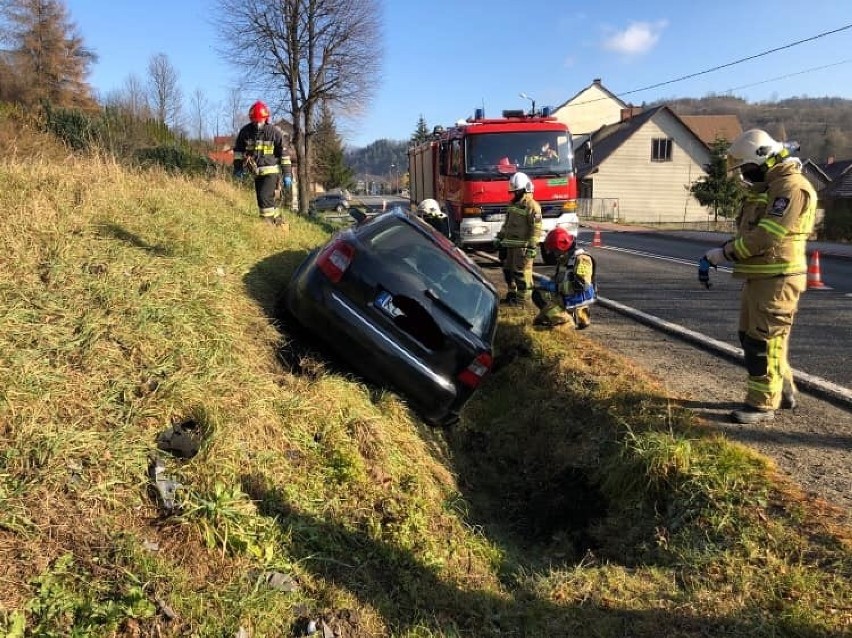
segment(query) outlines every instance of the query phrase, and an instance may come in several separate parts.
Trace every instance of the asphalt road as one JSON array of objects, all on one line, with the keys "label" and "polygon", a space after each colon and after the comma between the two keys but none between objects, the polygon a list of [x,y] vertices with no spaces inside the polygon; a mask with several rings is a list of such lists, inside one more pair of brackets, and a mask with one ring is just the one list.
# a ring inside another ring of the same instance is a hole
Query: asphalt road
[{"label": "asphalt road", "polygon": [[[719,271],[711,271],[712,287],[708,290],[697,283],[697,258],[716,244],[687,241],[664,235],[636,232],[601,233],[601,247],[590,247],[591,233],[583,231],[579,241],[596,258],[600,295],[738,348],[737,324],[741,283],[731,277],[730,268],[720,267]],[[852,389],[852,366],[848,363],[852,354],[852,261],[821,256],[822,281],[833,290],[808,290],[802,297],[791,340],[790,359],[794,368]],[[547,275],[553,269],[541,266],[537,271]]]}]

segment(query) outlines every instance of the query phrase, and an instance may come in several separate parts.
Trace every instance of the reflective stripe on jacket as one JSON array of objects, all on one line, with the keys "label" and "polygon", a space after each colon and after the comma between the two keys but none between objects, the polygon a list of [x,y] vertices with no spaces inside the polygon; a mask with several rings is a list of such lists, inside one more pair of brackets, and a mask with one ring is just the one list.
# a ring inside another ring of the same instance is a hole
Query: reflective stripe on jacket
[{"label": "reflective stripe on jacket", "polygon": [[246,157],[252,157],[256,163],[258,176],[279,173],[283,165],[285,174],[289,174],[288,170],[291,165],[290,159],[286,152],[286,137],[279,127],[269,123],[264,124],[259,127],[253,123],[249,123],[240,129],[234,144],[234,168],[238,170],[243,168],[243,164]]},{"label": "reflective stripe on jacket", "polygon": [[801,172],[801,164],[797,160],[783,162],[768,170],[764,193],[760,187],[756,187],[746,199],[739,222],[737,236],[724,245],[724,254],[734,262],[733,276],[739,278],[764,278],[782,275],[805,274],[807,270],[806,253],[806,242],[814,227],[817,196],[811,184]]},{"label": "reflective stripe on jacket", "polygon": [[505,221],[498,235],[500,237],[502,246],[508,248],[537,248],[538,240],[541,234],[542,216],[540,206],[530,193],[525,193],[521,199],[516,204],[512,204],[507,208]]}]

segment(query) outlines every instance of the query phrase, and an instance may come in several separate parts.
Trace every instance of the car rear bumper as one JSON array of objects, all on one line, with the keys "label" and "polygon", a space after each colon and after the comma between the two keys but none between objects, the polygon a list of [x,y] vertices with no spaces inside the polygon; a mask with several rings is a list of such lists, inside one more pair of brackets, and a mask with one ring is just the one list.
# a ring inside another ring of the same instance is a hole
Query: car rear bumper
[{"label": "car rear bumper", "polygon": [[386,332],[360,308],[338,290],[322,284],[321,277],[314,274],[313,278],[309,273],[291,283],[298,288],[297,294],[288,294],[288,308],[298,322],[321,339],[354,368],[371,380],[392,386],[401,393],[424,420],[433,424],[441,424],[455,417],[462,404],[469,396],[470,392],[460,392],[453,379],[434,369]]}]

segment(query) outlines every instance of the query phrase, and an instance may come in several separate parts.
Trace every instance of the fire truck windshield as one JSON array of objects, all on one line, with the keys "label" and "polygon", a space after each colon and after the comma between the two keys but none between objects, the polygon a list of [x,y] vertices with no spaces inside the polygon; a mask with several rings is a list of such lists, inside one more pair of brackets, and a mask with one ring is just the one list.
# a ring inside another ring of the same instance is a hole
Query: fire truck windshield
[{"label": "fire truck windshield", "polygon": [[497,177],[522,171],[531,176],[548,174],[567,175],[573,170],[573,153],[571,135],[563,131],[523,131],[519,132],[486,133],[467,136],[465,152],[466,162],[466,172],[473,177]]}]

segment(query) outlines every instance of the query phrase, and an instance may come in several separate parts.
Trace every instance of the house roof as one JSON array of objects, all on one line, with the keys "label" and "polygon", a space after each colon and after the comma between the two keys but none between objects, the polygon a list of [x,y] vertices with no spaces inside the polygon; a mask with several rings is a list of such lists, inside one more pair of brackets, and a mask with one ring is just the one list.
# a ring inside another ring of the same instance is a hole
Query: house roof
[{"label": "house roof", "polygon": [[600,79],[596,78],[591,84],[578,92],[573,96],[555,108],[555,111],[560,109],[566,106],[592,87],[596,87],[613,100],[617,102],[622,108],[626,108],[628,105],[624,102],[616,95],[603,86]]},{"label": "house roof", "polygon": [[680,119],[709,147],[718,139],[723,139],[730,142],[737,138],[742,132],[742,127],[738,117],[734,115],[680,115]]},{"label": "house roof", "polygon": [[852,198],[852,171],[846,170],[834,179],[830,184],[826,186],[822,192],[826,196],[836,198]]},{"label": "house roof", "polygon": [[831,182],[830,178],[826,174],[820,167],[820,166],[809,159],[805,159],[802,164],[802,172],[809,180],[817,191],[821,191],[825,186]]},{"label": "house roof", "polygon": [[842,175],[848,172],[849,168],[852,167],[852,160],[841,160],[818,164],[819,167],[832,182]]},{"label": "house roof", "polygon": [[[598,165],[611,155],[629,138],[646,123],[662,112],[666,112],[683,126],[685,131],[699,142],[704,143],[690,127],[686,125],[678,115],[667,106],[664,105],[649,109],[619,123],[604,126],[597,130],[591,137],[593,152],[593,164],[578,165],[578,175],[581,179],[585,177]],[[578,159],[583,160],[583,154],[580,153]]]}]

